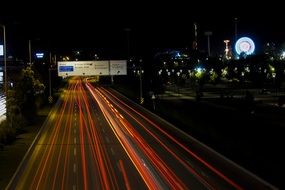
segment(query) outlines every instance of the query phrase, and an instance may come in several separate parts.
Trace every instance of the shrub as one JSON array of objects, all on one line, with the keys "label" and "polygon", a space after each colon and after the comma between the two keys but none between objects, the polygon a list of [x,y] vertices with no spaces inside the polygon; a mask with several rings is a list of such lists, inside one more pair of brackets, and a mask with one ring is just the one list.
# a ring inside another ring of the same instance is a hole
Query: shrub
[{"label": "shrub", "polygon": [[0,124],[0,144],[8,144],[10,143],[15,139],[16,135],[16,130],[13,128],[9,127],[7,122],[5,121]]}]

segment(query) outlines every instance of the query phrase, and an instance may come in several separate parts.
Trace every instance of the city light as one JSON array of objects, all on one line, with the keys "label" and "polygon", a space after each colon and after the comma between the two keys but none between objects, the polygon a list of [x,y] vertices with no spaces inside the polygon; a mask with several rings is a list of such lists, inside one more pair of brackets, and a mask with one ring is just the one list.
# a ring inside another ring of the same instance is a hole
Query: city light
[{"label": "city light", "polygon": [[[281,54],[280,58],[283,59],[285,59],[285,52],[284,50]],[[1,54],[1,49],[0,52]]]},{"label": "city light", "polygon": [[252,39],[251,39],[247,37],[243,37],[241,38],[237,41],[235,45],[235,49],[238,55],[242,54],[240,53],[246,53],[244,54],[249,55],[253,53],[255,49],[255,45]]},{"label": "city light", "polygon": [[4,50],[3,45],[0,45],[0,56],[3,56],[4,54]]},{"label": "city light", "polygon": [[36,53],[36,57],[39,59],[43,58],[44,57],[44,53]]}]

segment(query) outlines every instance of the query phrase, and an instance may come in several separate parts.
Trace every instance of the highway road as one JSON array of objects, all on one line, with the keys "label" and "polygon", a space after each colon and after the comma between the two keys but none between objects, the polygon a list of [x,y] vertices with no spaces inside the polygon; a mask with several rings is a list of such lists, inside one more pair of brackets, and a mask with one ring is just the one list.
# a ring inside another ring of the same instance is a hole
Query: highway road
[{"label": "highway road", "polygon": [[208,189],[275,189],[273,187],[247,171],[233,163],[162,119],[109,88],[94,87],[85,79],[74,77],[69,80],[69,84],[52,110],[36,138],[6,189],[25,189],[29,190],[42,189],[69,189],[73,190],[82,189],[128,189],[195,189],[199,190]]}]

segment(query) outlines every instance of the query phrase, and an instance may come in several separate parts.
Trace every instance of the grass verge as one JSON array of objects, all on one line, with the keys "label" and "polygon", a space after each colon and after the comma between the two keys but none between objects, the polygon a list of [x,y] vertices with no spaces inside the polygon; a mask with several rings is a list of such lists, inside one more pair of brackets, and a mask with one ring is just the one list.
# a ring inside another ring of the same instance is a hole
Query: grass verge
[{"label": "grass verge", "polygon": [[42,108],[38,113],[38,117],[36,120],[35,124],[28,126],[23,129],[23,133],[17,136],[15,141],[13,143],[4,146],[3,150],[0,150],[0,189],[5,189],[17,168],[24,156],[26,152],[29,148],[34,139],[45,120],[49,112],[50,108],[49,106]]}]

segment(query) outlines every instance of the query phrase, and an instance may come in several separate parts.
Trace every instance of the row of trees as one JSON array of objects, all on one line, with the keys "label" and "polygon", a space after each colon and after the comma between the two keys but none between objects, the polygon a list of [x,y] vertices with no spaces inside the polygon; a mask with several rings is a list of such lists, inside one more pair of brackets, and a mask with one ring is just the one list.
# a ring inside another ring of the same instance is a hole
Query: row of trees
[{"label": "row of trees", "polygon": [[236,60],[224,60],[218,57],[211,57],[209,58],[202,55],[189,57],[186,59],[177,59],[170,57],[160,57],[153,62],[154,68],[152,76],[161,82],[157,84],[168,84],[170,83],[178,85],[183,85],[186,81],[190,81],[191,84],[202,85],[205,83],[218,83],[223,79],[235,82],[240,85],[242,85],[246,82],[250,82],[253,87],[262,88],[266,87],[281,88],[285,80],[285,60],[274,59],[270,56],[265,54],[256,55],[250,56]]},{"label": "row of trees", "polygon": [[17,133],[18,133],[26,126],[33,123],[35,121],[37,110],[42,102],[44,97],[43,95],[45,88],[44,84],[40,80],[34,69],[30,66],[22,69],[19,75],[14,75],[13,78],[14,80],[13,87],[9,87],[6,98],[6,105],[7,109],[6,116],[6,121],[2,122],[0,128],[0,144],[3,143],[3,144],[7,143],[13,139]]}]

